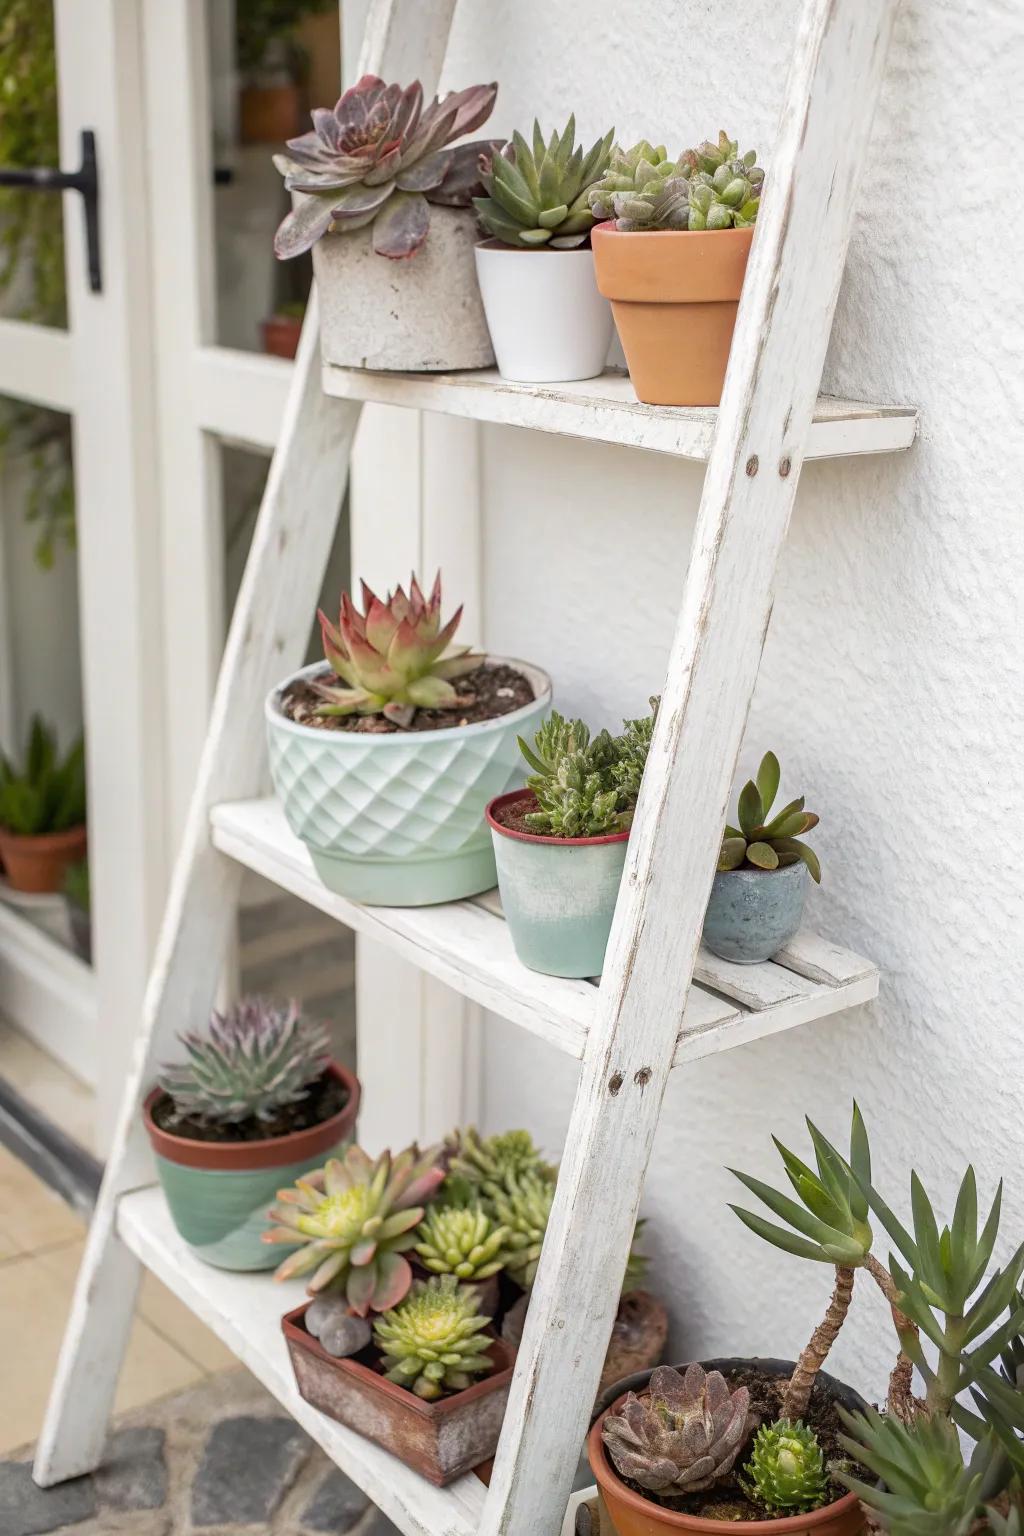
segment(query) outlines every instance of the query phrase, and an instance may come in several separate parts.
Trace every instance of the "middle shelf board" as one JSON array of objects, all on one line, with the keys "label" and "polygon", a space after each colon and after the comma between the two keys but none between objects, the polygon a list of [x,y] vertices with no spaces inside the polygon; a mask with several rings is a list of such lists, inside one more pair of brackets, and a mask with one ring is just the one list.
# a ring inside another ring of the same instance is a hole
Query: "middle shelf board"
[{"label": "middle shelf board", "polygon": [[[378,372],[326,364],[321,372],[324,392],[333,397],[421,409],[476,420],[638,448],[703,462],[709,459],[718,417],[718,407],[669,407],[639,402],[627,374],[611,368],[596,378],[565,383],[531,384],[508,381],[492,369],[429,373]],[[914,444],[919,416],[913,407],[880,405],[821,394],[818,399],[805,446],[805,459],[823,459],[902,451]]]},{"label": "middle shelf board", "polygon": [[[330,892],[319,880],[306,846],[291,833],[277,800],[270,798],[218,805],[211,814],[211,841],[221,852],[356,931],[382,943],[468,998],[529,1030],[576,1059],[582,1058],[599,991],[593,983],[540,975],[519,963],[495,891],[473,900],[419,908],[367,907]],[[878,969],[870,962],[809,932],[801,932],[772,962],[750,966],[723,962],[701,948],[677,1044],[675,1065],[725,1050],[870,1000],[878,991]]]}]

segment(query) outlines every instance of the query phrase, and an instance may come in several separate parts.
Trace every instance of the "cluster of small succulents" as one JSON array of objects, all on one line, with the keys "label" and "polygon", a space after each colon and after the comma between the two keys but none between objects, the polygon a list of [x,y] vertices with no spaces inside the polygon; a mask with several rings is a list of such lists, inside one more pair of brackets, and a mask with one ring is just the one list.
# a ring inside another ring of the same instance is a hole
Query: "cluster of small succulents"
[{"label": "cluster of small succulents", "polygon": [[472,1286],[461,1285],[453,1275],[441,1275],[424,1282],[415,1282],[403,1303],[374,1320],[373,1340],[381,1352],[386,1377],[428,1401],[469,1388],[475,1378],[493,1371],[493,1363],[487,1352],[493,1341],[487,1330],[492,1320],[478,1312],[478,1294]]},{"label": "cluster of small succulents", "polygon": [[430,204],[467,208],[480,183],[480,154],[493,148],[491,140],[452,144],[478,127],[489,117],[497,92],[496,84],[478,85],[423,105],[423,90],[418,81],[405,88],[368,74],[345,92],[333,109],[321,108],[312,112],[314,130],[287,142],[287,153],[274,158],[287,190],[302,195],[276,232],[275,253],[284,260],[308,250],[331,229],[346,233],[373,225],[373,249],[382,256],[399,259],[415,255],[429,235]]},{"label": "cluster of small succulents", "polygon": [[532,747],[520,736],[520,750],[533,771],[526,784],[536,799],[536,808],[523,817],[530,830],[544,836],[567,838],[602,836],[629,830],[653,733],[658,701],[651,699],[652,714],[645,719],[625,721],[623,733],[615,738],[605,729],[593,737],[582,719],[567,721],[555,710],[540,724]]},{"label": "cluster of small succulents", "polygon": [[413,574],[408,596],[401,586],[381,600],[362,582],[363,612],[358,611],[347,592],[342,594],[339,620],[335,626],[321,610],[319,617],[326,661],[345,687],[315,681],[313,687],[322,700],[316,712],[323,717],[380,713],[393,724],[408,727],[417,708],[456,709],[462,702],[452,681],[475,670],[485,659],[466,646],[449,649],[462,617],[462,605],[442,627],[441,620],[441,578],[438,572],[428,600]]},{"label": "cluster of small succulents", "polygon": [[726,825],[718,865],[719,871],[732,871],[745,865],[762,870],[773,870],[803,861],[815,882],[821,883],[820,864],[814,851],[798,839],[818,824],[818,815],[804,811],[804,796],[799,796],[770,819],[770,813],[777,794],[780,780],[780,765],[774,753],[769,751],[762,759],[755,780],[748,781],[740,792],[737,808],[738,826]]},{"label": "cluster of small succulents", "polygon": [[630,232],[649,230],[708,231],[750,227],[756,222],[764,173],[756,163],[756,151],[739,156],[738,144],[721,131],[716,145],[708,140],[673,161],[668,158],[664,145],[655,147],[644,139],[627,150],[614,147],[605,176],[590,190],[590,206],[595,219],[614,219],[619,230]]},{"label": "cluster of small succulents", "polygon": [[386,1152],[374,1161],[358,1146],[350,1145],[342,1159],[330,1159],[324,1167],[296,1180],[295,1187],[278,1191],[278,1203],[269,1214],[275,1225],[263,1234],[264,1242],[289,1244],[293,1249],[275,1272],[278,1280],[309,1274],[308,1291],[314,1295],[329,1289],[343,1292],[353,1313],[361,1317],[396,1306],[408,1292],[413,1275],[405,1253],[414,1247],[424,1208],[444,1179],[439,1146],[422,1153],[412,1146],[393,1158]]},{"label": "cluster of small succulents", "polygon": [[547,246],[557,249],[579,248],[587,239],[596,218],[590,206],[590,189],[604,174],[608,164],[614,131],[610,131],[586,152],[575,144],[575,119],[572,115],[561,135],[554,131],[547,142],[538,123],[534,123],[531,147],[520,132],[485,164],[481,179],[488,195],[473,200],[481,224],[487,233],[506,245],[528,248]]},{"label": "cluster of small succulents", "polygon": [[274,1119],[282,1109],[305,1098],[312,1084],[321,1078],[329,1062],[329,1041],[324,1027],[302,1017],[296,1003],[283,1006],[259,997],[246,998],[224,1013],[213,1012],[205,1035],[189,1032],[179,1037],[188,1057],[183,1062],[164,1065],[159,1075],[159,1085],[171,1099],[176,1120],[192,1119],[208,1125],[233,1125],[252,1118],[263,1121]]}]

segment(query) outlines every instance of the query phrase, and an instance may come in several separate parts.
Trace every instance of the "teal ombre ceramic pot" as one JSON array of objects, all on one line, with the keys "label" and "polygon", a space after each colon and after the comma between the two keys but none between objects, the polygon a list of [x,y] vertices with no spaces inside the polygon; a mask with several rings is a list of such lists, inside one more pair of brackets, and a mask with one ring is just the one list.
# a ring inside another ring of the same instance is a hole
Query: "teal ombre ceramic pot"
[{"label": "teal ombre ceramic pot", "polygon": [[518,790],[496,797],[487,807],[486,817],[493,843],[502,905],[518,958],[530,968],[545,974],[574,978],[596,977],[601,973],[626,854],[629,831],[598,837],[567,839],[538,836],[503,824],[502,815],[515,805],[530,809],[531,793]]},{"label": "teal ombre ceramic pot", "polygon": [[359,1080],[339,1063],[333,1061],[328,1069],[349,1093],[343,1108],[317,1126],[262,1141],[212,1143],[174,1135],[158,1126],[151,1115],[154,1105],[165,1095],[156,1087],[146,1098],[142,1115],[154,1152],[158,1175],[177,1230],[199,1257],[214,1266],[234,1271],[261,1270],[276,1267],[284,1253],[262,1242],[262,1233],[268,1229],[267,1212],[278,1192],[299,1176],[322,1165],[338,1146],[352,1138],[361,1094]]},{"label": "teal ombre ceramic pot", "polygon": [[741,964],[752,964],[768,960],[792,938],[800,927],[807,889],[808,869],[800,861],[774,870],[740,869],[716,872],[704,922],[703,943],[715,956]]},{"label": "teal ombre ceramic pot", "polygon": [[462,899],[493,887],[496,879],[494,855],[483,816],[488,800],[523,778],[517,735],[530,735],[551,705],[551,684],[546,672],[521,661],[487,656],[488,665],[512,665],[530,680],[534,701],[494,720],[430,731],[372,734],[320,729],[291,721],[281,711],[280,698],[294,678],[309,678],[325,670],[319,662],[290,677],[270,694],[265,705],[272,780],[291,830],[308,846],[318,875],[329,890],[368,904],[415,906]]}]

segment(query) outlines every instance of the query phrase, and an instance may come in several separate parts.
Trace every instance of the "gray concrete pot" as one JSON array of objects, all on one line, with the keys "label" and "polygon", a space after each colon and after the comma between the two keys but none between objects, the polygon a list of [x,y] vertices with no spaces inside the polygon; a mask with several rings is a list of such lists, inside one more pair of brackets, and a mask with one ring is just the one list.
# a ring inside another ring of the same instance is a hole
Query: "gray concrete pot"
[{"label": "gray concrete pot", "polygon": [[476,220],[472,210],[431,207],[428,239],[414,256],[398,261],[375,254],[372,245],[372,225],[351,233],[324,235],[313,248],[313,263],[320,296],[322,360],[335,365],[376,370],[439,371],[490,367],[495,361],[478,285],[475,262]]},{"label": "gray concrete pot", "polygon": [[716,873],[704,922],[703,941],[708,950],[721,958],[741,964],[758,963],[769,959],[790,940],[800,927],[807,889],[808,871],[802,861],[771,871],[744,868]]}]

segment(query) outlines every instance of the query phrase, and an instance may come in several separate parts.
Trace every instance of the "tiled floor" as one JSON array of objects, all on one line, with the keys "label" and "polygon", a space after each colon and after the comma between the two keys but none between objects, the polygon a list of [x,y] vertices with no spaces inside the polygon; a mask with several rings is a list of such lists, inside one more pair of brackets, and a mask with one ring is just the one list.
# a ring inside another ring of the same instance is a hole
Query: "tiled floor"
[{"label": "tiled floor", "polygon": [[[4,1363],[0,1411],[0,1455],[27,1443],[38,1435],[70,1302],[84,1238],[84,1226],[57,1197],[4,1148],[0,1146],[0,1358]],[[233,1356],[151,1276],[146,1277],[116,1400],[117,1411],[129,1409],[184,1388],[234,1364]]]}]

